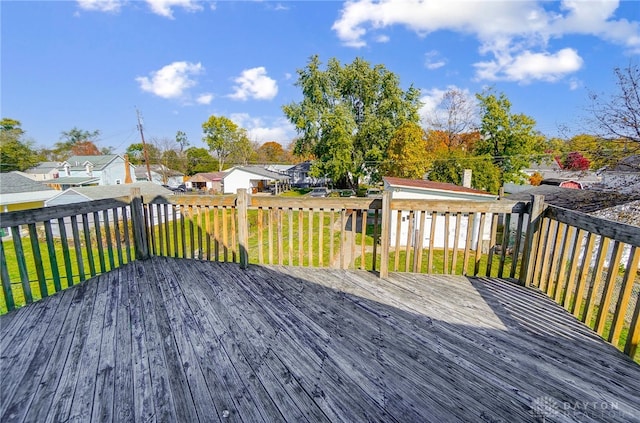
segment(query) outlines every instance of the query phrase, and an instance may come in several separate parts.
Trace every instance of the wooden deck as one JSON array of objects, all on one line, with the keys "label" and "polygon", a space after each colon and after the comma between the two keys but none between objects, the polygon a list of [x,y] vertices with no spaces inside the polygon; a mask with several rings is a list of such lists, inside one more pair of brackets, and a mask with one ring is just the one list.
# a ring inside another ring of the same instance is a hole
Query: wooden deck
[{"label": "wooden deck", "polygon": [[142,422],[285,421],[333,422],[558,421],[640,421],[640,367],[542,294],[503,281],[473,278],[392,273],[387,281],[370,273],[339,270],[254,266],[242,271],[237,265],[155,257],[145,261],[137,261],[0,317],[1,376],[0,422],[135,421]]}]

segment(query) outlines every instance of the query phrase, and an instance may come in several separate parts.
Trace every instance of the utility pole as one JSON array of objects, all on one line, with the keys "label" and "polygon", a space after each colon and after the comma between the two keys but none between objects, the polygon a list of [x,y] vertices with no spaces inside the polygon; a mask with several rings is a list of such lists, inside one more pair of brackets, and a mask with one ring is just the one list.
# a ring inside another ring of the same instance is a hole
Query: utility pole
[{"label": "utility pole", "polygon": [[147,149],[144,137],[142,124],[141,123],[140,113],[138,109],[136,107],[137,118],[138,124],[138,128],[140,132],[142,144],[143,146],[143,154],[146,165],[147,170],[148,182],[152,182],[150,166],[149,162]]}]

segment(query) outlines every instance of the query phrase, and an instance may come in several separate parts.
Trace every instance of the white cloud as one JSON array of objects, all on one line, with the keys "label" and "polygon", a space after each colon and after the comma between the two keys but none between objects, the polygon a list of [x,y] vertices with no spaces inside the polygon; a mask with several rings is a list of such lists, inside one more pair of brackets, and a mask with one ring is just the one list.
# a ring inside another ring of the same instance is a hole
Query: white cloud
[{"label": "white cloud", "polygon": [[213,99],[213,94],[209,93],[201,93],[196,99],[197,104],[206,105],[210,104]]},{"label": "white cloud", "polygon": [[242,71],[240,76],[234,79],[237,85],[234,86],[235,92],[228,97],[238,100],[246,100],[250,98],[261,100],[268,100],[273,98],[277,95],[278,89],[276,81],[268,76],[265,67],[258,67]]},{"label": "white cloud", "polygon": [[376,37],[376,42],[381,43],[386,43],[390,41],[390,37],[386,35],[383,34]]},{"label": "white cloud", "polygon": [[446,64],[446,60],[440,58],[440,54],[437,50],[433,50],[425,53],[425,67],[430,70],[434,70],[442,67]]},{"label": "white cloud", "polygon": [[246,113],[238,113],[229,115],[230,119],[240,126],[246,129],[250,140],[262,143],[269,141],[274,141],[278,142],[284,146],[288,144],[296,135],[294,126],[286,119],[281,117],[270,119],[268,123],[266,122],[267,118],[253,117]]},{"label": "white cloud", "polygon": [[583,60],[574,49],[566,48],[554,54],[546,53],[533,53],[527,50],[524,51],[515,56],[505,53],[500,55],[496,60],[487,62],[481,62],[474,65],[477,70],[477,78],[484,80],[500,80],[517,81],[525,83],[529,82],[533,80],[556,81],[567,75],[575,72],[582,67]]},{"label": "white cloud", "polygon": [[[367,34],[382,29],[395,25],[402,25],[422,36],[442,29],[472,35],[479,39],[479,53],[493,55],[495,59],[477,64],[478,79],[502,79],[529,82],[535,79],[551,81],[579,69],[581,61],[574,49],[566,48],[555,53],[547,51],[550,38],[558,39],[568,35],[588,35],[598,37],[609,42],[626,46],[632,52],[640,52],[640,22],[616,19],[614,14],[619,5],[618,1],[588,1],[566,0],[560,3],[541,1],[507,1],[421,0],[356,0],[345,3],[339,18],[332,27],[346,46],[361,47],[367,45]],[[539,68],[534,71],[525,73],[519,66],[528,61]],[[440,63],[433,61],[434,66]]]},{"label": "white cloud", "polygon": [[156,71],[150,72],[150,77],[137,77],[136,81],[140,84],[140,88],[144,91],[152,93],[160,97],[169,99],[174,98],[182,98],[188,89],[198,84],[197,81],[192,77],[203,72],[205,68],[199,63],[192,63],[183,61],[179,61],[167,65]]},{"label": "white cloud", "polygon": [[174,19],[173,12],[173,8],[181,8],[185,10],[191,12],[200,11],[204,8],[198,3],[201,3],[196,0],[146,0],[146,1],[152,12],[170,19]]},{"label": "white cloud", "polygon": [[122,1],[118,0],[77,0],[78,5],[81,9],[91,11],[95,11],[116,13],[120,11],[122,5]]}]

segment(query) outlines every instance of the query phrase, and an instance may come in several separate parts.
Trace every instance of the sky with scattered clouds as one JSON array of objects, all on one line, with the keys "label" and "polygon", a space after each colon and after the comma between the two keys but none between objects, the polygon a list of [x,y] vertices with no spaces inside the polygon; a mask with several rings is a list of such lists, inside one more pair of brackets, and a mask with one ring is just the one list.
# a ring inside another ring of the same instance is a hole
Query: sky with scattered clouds
[{"label": "sky with scattered clouds", "polygon": [[324,64],[333,56],[345,64],[360,56],[373,65],[381,64],[398,75],[403,89],[412,85],[422,92],[424,126],[437,111],[444,93],[454,88],[473,98],[489,86],[509,97],[513,113],[523,113],[537,120],[537,130],[548,136],[568,136],[586,131],[583,125],[589,92],[614,93],[613,69],[638,62],[640,55],[640,7],[638,1],[565,1],[435,0],[270,1],[120,0],[80,0],[73,1],[3,1],[1,7],[1,115],[21,121],[24,129],[37,146],[52,146],[63,132],[75,127],[101,131],[100,145],[121,152],[138,140],[136,109],[142,114],[145,138],[174,138],[177,131],[185,131],[192,146],[203,147],[201,126],[211,115],[226,116],[248,130],[251,139],[258,142],[277,141],[286,146],[297,134],[280,109],[285,104],[302,99],[300,88],[295,86],[297,71],[305,66],[311,56],[317,54]]}]

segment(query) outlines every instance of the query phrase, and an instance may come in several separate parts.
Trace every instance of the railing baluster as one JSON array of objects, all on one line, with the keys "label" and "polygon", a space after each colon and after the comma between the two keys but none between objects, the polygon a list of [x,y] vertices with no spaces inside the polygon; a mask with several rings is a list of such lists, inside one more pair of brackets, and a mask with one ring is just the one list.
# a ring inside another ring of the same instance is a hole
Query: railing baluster
[{"label": "railing baluster", "polygon": [[288,224],[288,266],[294,266],[293,258],[293,254],[294,246],[293,247],[294,239],[294,235],[293,212],[293,208],[287,208]]},{"label": "railing baluster", "polygon": [[493,257],[494,257],[496,246],[497,233],[498,219],[498,214],[494,213],[491,216],[491,221],[490,234],[488,255],[486,269],[485,274],[487,277],[491,277]]},{"label": "railing baluster", "polygon": [[[499,258],[498,278],[503,278],[506,259],[507,254],[510,242],[510,226],[512,213],[505,213],[503,223],[503,235],[501,243],[500,260]],[[512,254],[512,267],[514,267],[515,260]]]},{"label": "railing baluster", "polygon": [[78,267],[79,281],[83,282],[86,278],[84,267],[84,260],[81,247],[81,243],[77,219],[77,216],[73,215],[71,219],[72,230],[74,243],[74,250],[76,257],[76,262]]},{"label": "railing baluster", "polygon": [[67,287],[73,286],[73,271],[71,266],[70,249],[69,251],[68,238],[64,218],[61,217],[57,220],[62,250],[64,264],[66,277],[67,281]]},{"label": "railing baluster", "polygon": [[30,284],[29,275],[27,270],[26,261],[24,253],[20,230],[20,226],[12,226],[11,230],[14,246],[15,253],[21,281],[24,297],[27,304],[33,302],[33,297]]},{"label": "railing baluster", "polygon": [[450,221],[450,212],[445,212],[444,217],[445,225],[444,223],[443,254],[443,274],[449,274],[449,243]]},{"label": "railing baluster", "polygon": [[7,262],[4,249],[4,245],[1,236],[0,239],[0,277],[2,285],[5,302],[8,311],[15,310],[15,302],[11,285],[11,281],[8,273],[8,269]]},{"label": "railing baluster", "polygon": [[[613,344],[617,346],[624,323],[624,319],[631,297],[634,285],[634,282],[640,261],[640,247],[632,246],[626,268],[614,314],[608,340]],[[640,299],[636,299],[636,302],[640,303]]]},{"label": "railing baluster", "polygon": [[83,229],[85,242],[85,247],[87,256],[87,260],[89,265],[90,274],[92,277],[96,275],[95,263],[94,260],[90,230],[88,214],[82,214]]},{"label": "railing baluster", "polygon": [[590,264],[593,253],[593,248],[596,235],[590,232],[589,231],[587,238],[587,243],[586,241],[582,262],[580,266],[579,277],[576,289],[575,299],[571,308],[569,311],[577,318],[580,319],[584,309],[582,303],[584,299],[584,293],[587,288],[588,271],[590,267]]},{"label": "railing baluster", "polygon": [[482,255],[483,246],[484,230],[486,218],[486,213],[482,212],[480,215],[480,221],[478,233],[477,238],[475,255],[474,266],[474,276],[477,276],[480,270],[480,263]]},{"label": "railing baluster", "polygon": [[607,272],[607,276],[604,287],[595,324],[595,331],[604,337],[605,328],[605,324],[607,320],[610,309],[610,304],[612,299],[621,258],[622,252],[622,247],[620,241],[615,241],[611,255],[609,259],[609,264]]},{"label": "railing baluster", "polygon": [[307,224],[308,230],[307,242],[308,262],[308,266],[313,268],[313,243],[314,211],[311,207],[308,211],[308,226]]},{"label": "railing baluster", "polygon": [[98,253],[98,257],[100,266],[100,273],[106,273],[106,265],[105,261],[103,245],[101,232],[100,219],[97,211],[93,213],[94,228],[96,233],[96,240]]},{"label": "railing baluster", "polygon": [[600,237],[600,243],[597,256],[596,266],[593,273],[587,299],[585,313],[582,321],[591,327],[591,319],[593,312],[601,281],[601,276],[605,261],[609,243],[609,238],[604,237]]},{"label": "railing baluster", "polygon": [[461,228],[462,214],[461,212],[456,212],[456,224],[454,238],[454,243],[452,255],[451,270],[451,274],[457,274],[457,260],[459,244]]},{"label": "railing baluster", "polygon": [[112,209],[114,225],[115,247],[116,252],[118,259],[118,266],[123,266],[122,242],[120,231],[119,217],[118,212],[118,208],[116,207]]},{"label": "railing baluster", "polygon": [[319,213],[318,238],[318,265],[322,268],[324,265],[324,258],[323,254],[324,246],[324,242],[323,238],[324,232],[324,209],[320,208]]},{"label": "railing baluster", "polygon": [[[437,221],[438,214],[435,210],[431,212],[430,237],[429,235],[428,260],[427,273],[431,274],[433,271],[434,253],[435,237]],[[421,250],[423,248],[421,244]],[[426,211],[423,212],[426,214]],[[422,239],[421,242],[422,245]]]},{"label": "railing baluster", "polygon": [[474,221],[474,213],[468,213],[467,222],[467,226],[465,246],[463,264],[462,274],[467,275],[468,264],[470,255],[470,251],[472,242],[473,229]]},{"label": "railing baluster", "polygon": [[567,264],[568,246],[574,236],[574,226],[565,226],[564,237],[559,258],[560,262],[560,266],[556,278],[556,286],[554,298],[557,303],[561,303],[561,298],[563,298],[565,292],[569,287],[567,283],[566,266]]},{"label": "railing baluster", "polygon": [[45,236],[47,247],[49,259],[50,269],[52,274],[54,289],[55,292],[58,292],[62,290],[59,271],[56,254],[56,250],[54,242],[51,224],[51,221],[48,220],[44,222]]}]

